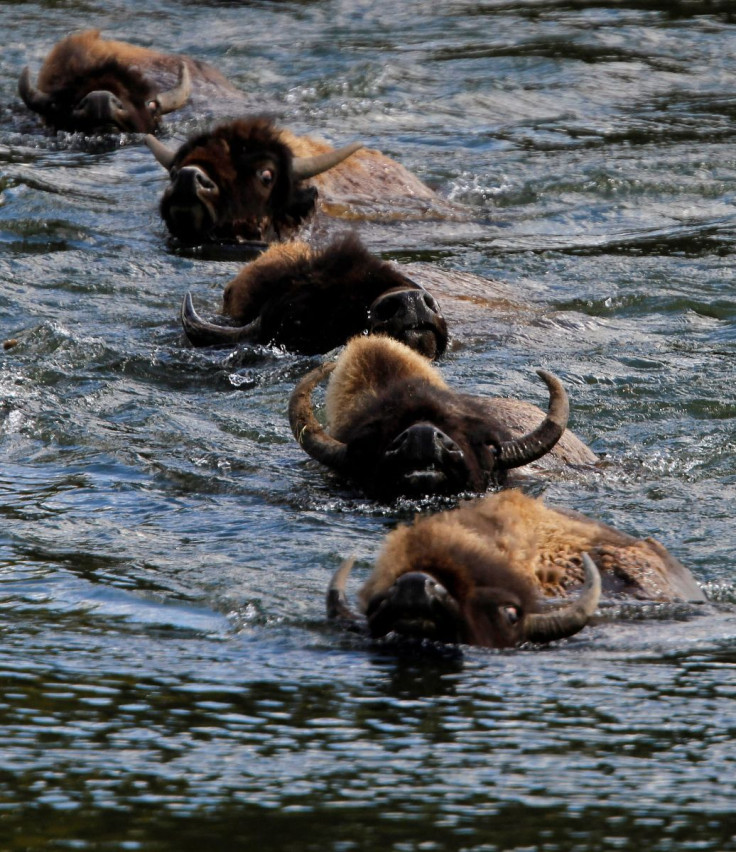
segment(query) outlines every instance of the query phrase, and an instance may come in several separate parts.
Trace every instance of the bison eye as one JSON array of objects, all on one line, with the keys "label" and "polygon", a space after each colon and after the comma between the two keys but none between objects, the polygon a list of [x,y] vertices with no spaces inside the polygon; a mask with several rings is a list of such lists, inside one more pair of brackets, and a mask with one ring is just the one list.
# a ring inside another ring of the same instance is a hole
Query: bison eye
[{"label": "bison eye", "polygon": [[521,617],[520,613],[519,608],[513,605],[507,605],[501,607],[501,611],[506,618],[509,624],[513,625],[517,624]]},{"label": "bison eye", "polygon": [[273,184],[274,178],[274,173],[272,169],[264,168],[257,171],[257,176],[259,180],[260,180],[264,187],[269,187]]}]

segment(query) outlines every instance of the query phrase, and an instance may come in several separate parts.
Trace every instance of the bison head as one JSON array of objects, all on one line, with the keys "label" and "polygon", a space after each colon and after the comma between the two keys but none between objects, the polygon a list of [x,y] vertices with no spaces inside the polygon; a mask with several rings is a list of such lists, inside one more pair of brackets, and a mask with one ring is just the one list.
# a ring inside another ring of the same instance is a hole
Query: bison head
[{"label": "bison head", "polygon": [[128,67],[115,60],[109,60],[90,73],[84,73],[61,81],[59,85],[43,91],[32,83],[29,67],[24,68],[19,80],[19,94],[29,108],[40,115],[48,125],[56,129],[76,132],[91,133],[113,131],[151,133],[157,128],[162,115],[180,108],[190,99],[191,81],[189,71],[185,63],[181,62],[179,82],[172,90],[157,92],[136,67]]},{"label": "bison head", "polygon": [[600,597],[601,581],[596,565],[587,553],[583,554],[584,583],[577,598],[567,604],[548,612],[541,611],[537,593],[531,579],[508,565],[489,560],[481,548],[453,546],[451,553],[442,540],[424,531],[423,553],[431,558],[409,558],[403,570],[388,578],[376,577],[378,566],[361,594],[365,612],[363,616],[352,608],[347,598],[346,585],[354,560],[346,560],[335,573],[328,589],[326,605],[328,618],[352,626],[365,626],[373,638],[395,637],[455,644],[468,644],[494,648],[514,647],[526,642],[542,644],[569,637],[583,629],[595,611]]},{"label": "bison head", "polygon": [[504,425],[494,418],[482,400],[433,385],[423,377],[398,378],[380,392],[367,394],[337,436],[330,435],[317,421],[311,405],[311,392],[337,365],[333,362],[317,368],[304,377],[294,390],[289,404],[289,414],[292,431],[301,445],[312,457],[361,484],[367,492],[385,500],[399,495],[454,494],[468,491],[483,492],[492,484],[503,484],[508,470],[532,463],[551,450],[565,430],[569,413],[569,402],[562,383],[550,372],[537,371],[550,390],[549,412],[542,423],[530,433],[520,438],[512,438]]},{"label": "bison head", "polygon": [[313,157],[296,158],[270,121],[256,118],[220,125],[210,132],[194,137],[174,152],[152,136],[147,137],[146,141],[158,161],[169,172],[170,182],[161,201],[161,214],[171,234],[188,245],[220,240],[273,242],[292,232],[314,209],[318,190],[302,182],[337,165],[363,145],[357,143]]},{"label": "bison head", "polygon": [[354,234],[347,234],[318,251],[299,241],[275,245],[243,269],[238,276],[227,284],[224,295],[224,313],[240,324],[228,325],[204,320],[195,312],[189,294],[185,297],[181,313],[182,324],[189,340],[195,345],[233,344],[242,341],[279,345],[308,354],[327,352],[363,332],[381,333],[399,340],[429,358],[441,357],[447,345],[447,326],[438,304],[432,295],[402,273],[399,268],[369,253]]}]

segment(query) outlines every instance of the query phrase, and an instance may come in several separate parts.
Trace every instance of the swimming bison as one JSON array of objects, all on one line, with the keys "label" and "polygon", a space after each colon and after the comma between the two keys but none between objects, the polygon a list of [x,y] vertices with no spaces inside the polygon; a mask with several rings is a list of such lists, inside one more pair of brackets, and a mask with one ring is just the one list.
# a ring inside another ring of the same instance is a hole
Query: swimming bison
[{"label": "swimming bison", "polygon": [[48,55],[34,85],[28,66],[22,71],[19,81],[19,92],[26,105],[54,129],[90,133],[112,130],[118,131],[152,133],[158,128],[161,116],[183,107],[190,97],[193,83],[214,86],[226,93],[236,93],[234,87],[218,72],[206,64],[187,57],[165,54],[124,42],[102,39],[98,30],[88,30],[67,37],[57,44]]},{"label": "swimming bison", "polygon": [[[559,380],[550,373],[538,371],[551,392],[547,416],[534,406],[517,400],[487,399],[451,391],[435,368],[424,358],[397,341],[379,335],[352,339],[336,361],[325,364],[305,375],[292,394],[289,406],[290,424],[295,437],[309,455],[356,482],[370,494],[383,499],[400,495],[447,494],[486,490],[491,484],[504,484],[509,470],[532,463],[562,444],[556,456],[562,461],[584,464],[596,462],[596,457],[574,436],[565,432],[569,409],[567,394]],[[311,405],[311,392],[331,372],[326,398],[327,428],[318,423]]]},{"label": "swimming bison", "polygon": [[[640,540],[572,511],[550,509],[540,500],[509,489],[461,508],[418,519],[411,526],[401,526],[387,536],[374,568],[359,594],[360,613],[350,605],[345,588],[353,561],[346,560],[334,575],[327,594],[327,617],[366,630],[375,638],[393,635],[451,643],[461,643],[497,648],[512,647],[525,642],[544,643],[570,636],[582,629],[595,611],[602,589],[604,596],[660,601],[705,601],[705,597],[688,570],[654,539]],[[566,597],[567,603],[545,611],[545,598]]]},{"label": "swimming bison", "polygon": [[437,302],[428,292],[401,273],[398,268],[371,255],[354,234],[334,241],[322,250],[313,250],[305,243],[296,241],[275,245],[246,267],[224,288],[223,313],[239,325],[224,325],[203,320],[194,310],[189,293],[184,300],[181,317],[185,333],[194,346],[237,343],[244,341],[280,346],[308,354],[325,353],[364,331],[385,334],[400,340],[429,358],[440,357],[447,346],[447,327]]},{"label": "swimming bison", "polygon": [[308,137],[298,137],[263,118],[249,118],[222,124],[208,132],[194,136],[174,151],[152,136],[145,139],[158,161],[169,173],[170,182],[162,197],[159,211],[170,233],[184,244],[193,245],[209,242],[252,242],[269,243],[292,237],[305,220],[315,212],[319,194],[322,206],[329,215],[351,217],[366,199],[379,203],[393,216],[410,200],[419,209],[441,209],[445,202],[395,161],[356,142],[336,150],[325,143]]}]

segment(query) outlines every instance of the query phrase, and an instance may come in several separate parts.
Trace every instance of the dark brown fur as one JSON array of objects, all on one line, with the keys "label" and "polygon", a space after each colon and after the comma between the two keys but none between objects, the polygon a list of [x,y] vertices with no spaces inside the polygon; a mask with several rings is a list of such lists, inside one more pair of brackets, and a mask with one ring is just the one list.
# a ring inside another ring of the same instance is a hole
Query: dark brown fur
[{"label": "dark brown fur", "polygon": [[[220,125],[209,132],[195,136],[178,148],[171,170],[172,182],[163,195],[161,206],[161,214],[170,232],[187,244],[212,240],[258,240],[270,242],[289,235],[313,211],[317,193],[313,187],[294,181],[292,172],[293,156],[291,148],[281,140],[280,133],[269,120],[261,118],[239,120]],[[181,169],[192,166],[200,168],[216,187],[216,196],[207,208],[198,204],[189,186],[180,186],[178,175]],[[272,182],[267,186],[259,176],[266,169],[272,176]]]},{"label": "dark brown fur", "polygon": [[[385,338],[370,337],[353,339],[339,358],[327,390],[327,432],[347,446],[347,466],[350,476],[369,492],[381,497],[391,497],[399,485],[395,459],[386,453],[397,437],[411,424],[430,423],[451,439],[462,454],[462,459],[450,461],[445,469],[447,480],[438,486],[428,488],[430,492],[484,491],[492,484],[502,484],[506,475],[495,466],[495,451],[502,442],[519,437],[506,423],[507,403],[513,402],[512,411],[524,410],[528,427],[521,432],[532,431],[544,418],[544,413],[535,406],[518,401],[485,399],[457,393],[448,387],[438,372],[423,358],[399,343]],[[561,460],[592,464],[597,458],[574,436],[566,432],[567,440],[559,452],[557,444],[553,449]]]},{"label": "dark brown fur", "polygon": [[[247,266],[224,289],[223,312],[239,324],[246,325],[258,319],[255,342],[279,345],[309,354],[327,352],[375,326],[382,327],[397,318],[394,335],[405,341],[428,337],[425,354],[435,357],[444,351],[447,340],[446,325],[433,298],[393,266],[370,254],[355,235],[349,235],[335,240],[322,250],[313,250],[302,241],[277,244]],[[405,303],[404,297],[420,301],[420,307],[427,311],[418,318],[428,324],[419,328],[409,322],[417,319],[417,310],[409,316],[397,317]],[[387,318],[381,313],[384,304],[387,312],[394,311]],[[389,302],[378,297],[393,296]]]},{"label": "dark brown fur", "polygon": [[167,54],[123,42],[100,38],[100,30],[89,30],[68,36],[53,47],[39,72],[37,86],[42,92],[52,97],[52,103],[42,114],[44,121],[56,130],[91,132],[99,129],[80,122],[73,114],[75,108],[91,91],[104,90],[110,92],[122,101],[130,121],[118,129],[136,132],[155,132],[160,122],[161,116],[155,103],[156,96],[174,85],[182,63],[186,64],[193,81],[219,87],[224,92],[235,93],[234,87],[216,70],[191,58]]}]

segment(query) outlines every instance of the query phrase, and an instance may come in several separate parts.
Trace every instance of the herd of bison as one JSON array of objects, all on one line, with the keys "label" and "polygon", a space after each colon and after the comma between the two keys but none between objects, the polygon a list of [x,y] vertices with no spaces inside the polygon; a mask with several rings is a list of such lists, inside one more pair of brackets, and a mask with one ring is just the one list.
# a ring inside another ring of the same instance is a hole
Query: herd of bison
[{"label": "herd of bison", "polygon": [[[436,298],[397,265],[373,256],[353,233],[316,247],[298,237],[314,216],[358,218],[370,205],[419,217],[453,217],[458,211],[395,161],[358,143],[335,149],[321,140],[296,135],[259,116],[241,117],[195,135],[174,151],[156,136],[163,116],[215,93],[234,96],[238,91],[215,68],[196,60],[102,38],[96,29],[66,37],[51,50],[35,79],[28,67],[19,76],[19,94],[50,129],[88,134],[129,132],[140,134],[170,178],[160,203],[161,216],[176,245],[237,244],[259,253],[225,288],[221,314],[204,320],[187,293],[180,311],[184,333],[193,346],[226,346],[250,341],[317,356],[342,347],[336,361],[326,361],[301,379],[289,400],[289,421],[302,450],[374,499],[493,493],[398,527],[387,536],[372,572],[352,605],[346,587],[353,560],[346,560],[335,573],[327,591],[327,618],[377,639],[417,643],[463,643],[499,648],[558,640],[582,630],[597,610],[600,598],[698,602],[706,599],[689,571],[653,538],[641,540],[571,510],[551,507],[513,487],[514,471],[527,466],[535,474],[596,466],[597,456],[566,428],[570,404],[564,386],[553,373],[538,371],[550,397],[546,413],[529,402],[461,394],[448,386],[436,364],[448,346],[448,327]],[[324,424],[315,415],[312,392],[326,380]]]}]

